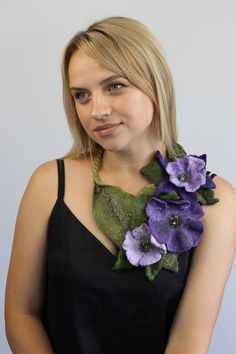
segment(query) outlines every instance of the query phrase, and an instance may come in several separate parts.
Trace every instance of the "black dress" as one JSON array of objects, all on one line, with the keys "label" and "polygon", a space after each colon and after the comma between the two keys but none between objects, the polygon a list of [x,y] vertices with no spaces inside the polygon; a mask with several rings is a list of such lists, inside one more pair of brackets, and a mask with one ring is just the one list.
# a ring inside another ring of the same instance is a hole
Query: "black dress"
[{"label": "black dress", "polygon": [[193,251],[182,253],[179,257],[179,272],[177,273],[162,269],[154,281],[147,280],[141,267],[126,270],[112,271],[116,258],[74,215],[64,202],[64,160],[57,160],[59,177],[58,192],[58,198],[52,211],[48,226],[47,281],[45,299],[44,324],[50,340],[56,354],[164,354],[172,322],[185,285]]}]

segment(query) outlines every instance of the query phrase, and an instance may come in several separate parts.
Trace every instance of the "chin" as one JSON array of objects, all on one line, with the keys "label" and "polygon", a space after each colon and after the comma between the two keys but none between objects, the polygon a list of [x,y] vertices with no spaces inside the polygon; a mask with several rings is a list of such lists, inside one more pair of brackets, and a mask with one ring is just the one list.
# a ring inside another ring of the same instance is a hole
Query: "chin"
[{"label": "chin", "polygon": [[120,151],[124,149],[124,147],[119,142],[115,142],[113,139],[110,141],[97,141],[95,142],[105,150],[113,152]]},{"label": "chin", "polygon": [[102,144],[104,145],[101,145],[104,150],[111,152],[117,152],[123,150],[116,145],[106,144]]}]

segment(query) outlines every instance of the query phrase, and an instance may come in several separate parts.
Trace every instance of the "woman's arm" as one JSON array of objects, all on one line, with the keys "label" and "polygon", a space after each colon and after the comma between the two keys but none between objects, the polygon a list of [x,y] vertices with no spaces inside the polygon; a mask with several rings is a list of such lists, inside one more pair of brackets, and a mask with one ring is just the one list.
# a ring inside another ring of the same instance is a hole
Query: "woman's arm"
[{"label": "woman's arm", "polygon": [[50,214],[56,199],[57,191],[57,177],[56,162],[52,161],[41,165],[33,174],[24,193],[19,209],[16,222],[12,251],[8,274],[5,301],[6,333],[8,341],[13,353],[18,354],[53,354],[52,348],[40,318],[44,297],[45,266],[46,254],[46,239],[48,223]]},{"label": "woman's arm", "polygon": [[191,268],[183,295],[176,314],[173,324],[165,354],[207,354],[212,334],[220,307],[225,287],[232,265],[235,252],[236,240],[236,193],[234,188],[226,181],[219,177],[215,177],[216,188],[215,193],[220,200],[219,202],[213,205],[204,207],[205,215],[203,219],[204,227],[204,233],[201,241],[194,252]]}]

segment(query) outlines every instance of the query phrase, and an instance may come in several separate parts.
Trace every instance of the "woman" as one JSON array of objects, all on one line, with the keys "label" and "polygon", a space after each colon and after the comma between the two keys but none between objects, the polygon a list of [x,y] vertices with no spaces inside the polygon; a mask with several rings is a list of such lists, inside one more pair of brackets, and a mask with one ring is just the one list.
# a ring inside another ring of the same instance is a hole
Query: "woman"
[{"label": "woman", "polygon": [[14,353],[113,354],[117,353],[202,354],[207,352],[235,251],[236,229],[235,215],[236,195],[234,188],[224,179],[206,170],[206,156],[187,155],[181,145],[177,144],[174,89],[170,72],[159,43],[139,21],[122,17],[112,17],[93,24],[84,32],[77,33],[66,46],[62,62],[64,103],[68,121],[74,141],[72,149],[64,158],[47,162],[37,168],[30,180],[21,202],[17,218],[6,292],[6,331],[9,343]]}]

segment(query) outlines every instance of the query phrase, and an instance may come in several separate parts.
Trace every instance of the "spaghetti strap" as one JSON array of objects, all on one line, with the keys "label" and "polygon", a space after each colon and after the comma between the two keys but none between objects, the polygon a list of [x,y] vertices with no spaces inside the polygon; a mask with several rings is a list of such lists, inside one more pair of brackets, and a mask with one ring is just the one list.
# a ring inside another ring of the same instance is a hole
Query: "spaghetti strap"
[{"label": "spaghetti strap", "polygon": [[62,199],[64,198],[65,182],[65,173],[64,160],[62,159],[57,159],[58,175],[58,199]]}]

